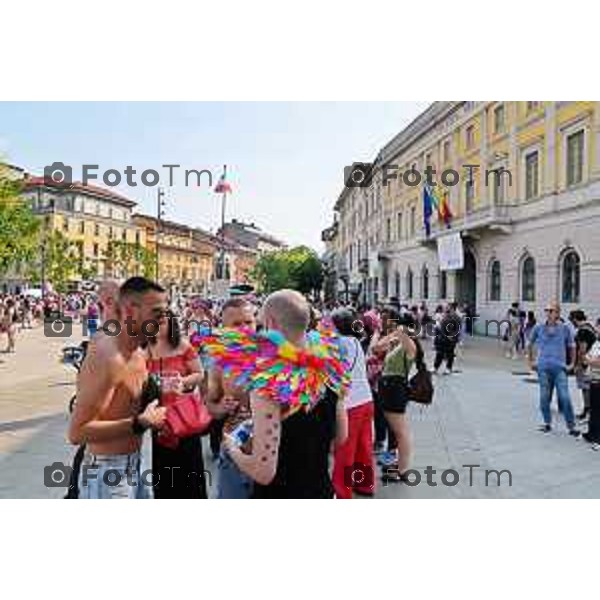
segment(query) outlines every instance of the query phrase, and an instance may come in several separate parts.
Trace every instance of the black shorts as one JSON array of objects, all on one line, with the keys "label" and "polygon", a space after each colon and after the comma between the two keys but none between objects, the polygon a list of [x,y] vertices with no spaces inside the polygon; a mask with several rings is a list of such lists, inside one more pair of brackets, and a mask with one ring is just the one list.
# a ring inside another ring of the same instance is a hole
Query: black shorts
[{"label": "black shorts", "polygon": [[383,375],[379,381],[379,395],[382,407],[385,412],[390,412],[404,414],[409,400],[407,381],[405,377],[393,375]]}]

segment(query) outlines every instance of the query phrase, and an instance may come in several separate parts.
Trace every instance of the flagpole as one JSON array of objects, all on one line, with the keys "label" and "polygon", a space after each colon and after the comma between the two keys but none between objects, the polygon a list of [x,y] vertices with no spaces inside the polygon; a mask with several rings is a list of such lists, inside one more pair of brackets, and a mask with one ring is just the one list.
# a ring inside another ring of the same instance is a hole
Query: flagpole
[{"label": "flagpole", "polygon": [[[226,204],[227,195],[226,188],[224,188],[222,193],[221,210],[221,242],[220,265],[220,273],[221,279],[225,279],[225,271],[224,267],[225,263],[225,235],[224,228],[225,224]],[[223,165],[223,173],[222,180],[226,182],[226,175],[227,165]]]}]

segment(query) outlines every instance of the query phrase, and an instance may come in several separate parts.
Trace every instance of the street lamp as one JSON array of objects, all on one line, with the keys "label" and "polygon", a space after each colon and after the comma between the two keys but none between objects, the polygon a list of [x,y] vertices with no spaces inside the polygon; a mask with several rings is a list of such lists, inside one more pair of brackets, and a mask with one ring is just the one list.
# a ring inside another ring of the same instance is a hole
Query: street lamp
[{"label": "street lamp", "polygon": [[159,282],[159,241],[161,229],[161,221],[165,214],[164,208],[166,203],[164,199],[165,193],[162,188],[157,188],[157,216],[156,239],[156,252],[155,256],[156,266],[156,281]]}]

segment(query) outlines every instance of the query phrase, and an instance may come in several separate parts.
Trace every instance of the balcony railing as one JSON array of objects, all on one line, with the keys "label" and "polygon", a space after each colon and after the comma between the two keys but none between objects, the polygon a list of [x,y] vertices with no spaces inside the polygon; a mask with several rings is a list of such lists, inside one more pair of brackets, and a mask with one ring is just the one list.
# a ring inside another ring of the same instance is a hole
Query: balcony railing
[{"label": "balcony railing", "polygon": [[433,243],[439,237],[451,231],[459,231],[465,233],[474,233],[481,230],[497,230],[508,234],[512,229],[512,221],[509,212],[509,206],[492,204],[469,212],[461,218],[456,218],[451,221],[450,228],[446,227],[444,223],[434,222],[431,225],[431,235],[427,237],[424,230],[420,230],[417,234],[417,241],[422,244]]}]

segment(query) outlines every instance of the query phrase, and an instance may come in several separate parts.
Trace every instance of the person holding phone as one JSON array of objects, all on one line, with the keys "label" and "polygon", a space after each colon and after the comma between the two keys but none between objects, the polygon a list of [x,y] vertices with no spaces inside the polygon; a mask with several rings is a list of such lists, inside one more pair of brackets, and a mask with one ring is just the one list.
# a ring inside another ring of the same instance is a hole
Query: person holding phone
[{"label": "person holding phone", "polygon": [[379,383],[379,390],[385,417],[396,439],[396,462],[383,467],[383,475],[385,480],[402,481],[405,473],[410,467],[412,455],[412,435],[406,413],[406,409],[409,401],[408,380],[410,372],[415,361],[423,361],[424,357],[422,349],[415,335],[418,326],[410,315],[401,316],[393,313],[387,320],[386,334],[375,346],[374,351],[385,353],[384,365]]}]

